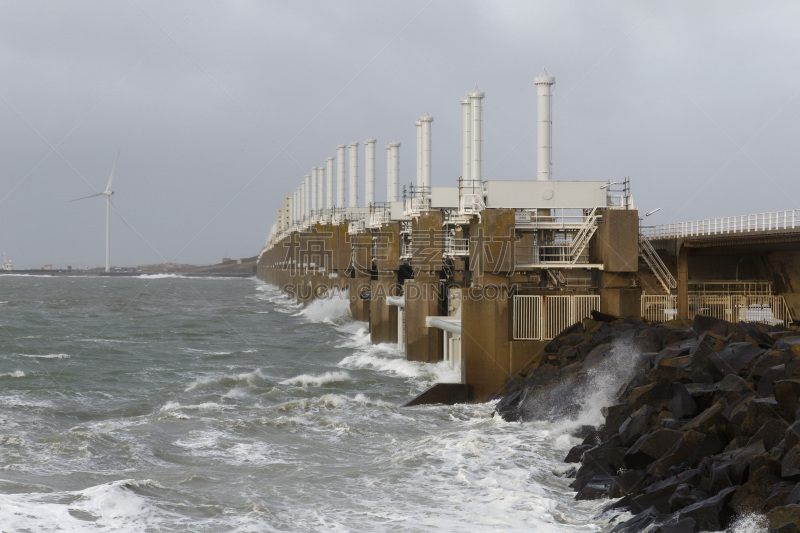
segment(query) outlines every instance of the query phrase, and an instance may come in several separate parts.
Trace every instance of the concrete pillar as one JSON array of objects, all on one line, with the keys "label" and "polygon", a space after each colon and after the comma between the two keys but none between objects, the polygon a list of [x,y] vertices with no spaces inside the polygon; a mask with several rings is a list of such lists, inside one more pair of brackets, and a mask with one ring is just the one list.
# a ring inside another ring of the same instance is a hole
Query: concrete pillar
[{"label": "concrete pillar", "polygon": [[689,316],[689,248],[685,246],[683,242],[678,242],[677,267],[677,291],[678,307],[677,312],[678,318],[694,318]]}]

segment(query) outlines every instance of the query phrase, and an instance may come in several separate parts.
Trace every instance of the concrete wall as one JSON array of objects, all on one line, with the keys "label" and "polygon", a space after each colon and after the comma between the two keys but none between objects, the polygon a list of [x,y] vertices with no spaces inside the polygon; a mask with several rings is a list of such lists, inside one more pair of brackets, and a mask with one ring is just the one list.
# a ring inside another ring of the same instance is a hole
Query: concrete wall
[{"label": "concrete wall", "polygon": [[638,272],[638,245],[639,219],[637,210],[601,210],[602,217],[595,234],[590,244],[590,262],[604,264],[604,270],[608,272]]}]

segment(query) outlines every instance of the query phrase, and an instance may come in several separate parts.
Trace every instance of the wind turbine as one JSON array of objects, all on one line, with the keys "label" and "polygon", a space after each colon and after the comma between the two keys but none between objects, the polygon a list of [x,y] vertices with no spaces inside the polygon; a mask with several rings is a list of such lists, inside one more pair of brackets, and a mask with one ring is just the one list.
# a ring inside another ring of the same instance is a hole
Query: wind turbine
[{"label": "wind turbine", "polygon": [[119,152],[118,154],[111,172],[105,191],[97,193],[71,200],[72,202],[88,198],[100,196],[106,196],[106,242],[105,265],[105,272],[110,272],[110,215],[111,197],[114,193],[111,189],[112,182],[114,177],[115,168],[119,157]]}]

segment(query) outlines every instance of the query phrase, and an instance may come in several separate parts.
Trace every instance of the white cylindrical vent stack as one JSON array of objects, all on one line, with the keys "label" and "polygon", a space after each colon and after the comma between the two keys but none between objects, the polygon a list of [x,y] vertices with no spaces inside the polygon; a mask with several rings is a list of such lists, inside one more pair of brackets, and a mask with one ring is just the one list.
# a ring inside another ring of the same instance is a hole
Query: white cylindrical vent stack
[{"label": "white cylindrical vent stack", "polygon": [[350,159],[349,164],[349,171],[350,175],[349,186],[349,207],[358,207],[358,187],[357,183],[358,171],[358,150],[359,142],[353,142],[349,144],[349,155]]},{"label": "white cylindrical vent stack", "polygon": [[299,186],[294,193],[294,206],[293,208],[294,224],[297,224],[299,221],[299,215],[300,197]]},{"label": "white cylindrical vent stack", "polygon": [[316,206],[317,214],[319,217],[324,207],[324,167],[317,167],[318,182],[317,183],[317,202]]},{"label": "white cylindrical vent stack", "polygon": [[422,185],[426,188],[428,194],[430,193],[432,164],[431,155],[432,146],[431,125],[433,121],[433,117],[429,116],[420,117],[420,121],[422,125],[422,141],[423,145],[422,152],[422,173],[423,181]]},{"label": "white cylindrical vent stack", "polygon": [[333,205],[333,196],[334,192],[333,177],[333,165],[334,157],[326,157],[326,209],[330,211]]},{"label": "white cylindrical vent stack", "polygon": [[299,210],[299,222],[302,223],[305,217],[305,183],[306,182],[302,181],[299,190],[299,197],[300,201]]},{"label": "white cylindrical vent stack", "polygon": [[387,180],[387,190],[386,199],[387,203],[391,202],[396,200],[396,186],[393,190],[393,178],[392,171],[393,167],[391,147],[391,143],[386,145],[387,174],[386,172]]},{"label": "white cylindrical vent stack", "polygon": [[423,165],[422,158],[423,142],[422,125],[421,121],[415,121],[416,131],[416,136],[417,140],[416,147],[416,161],[417,165],[416,180],[416,185],[418,188],[423,186]]},{"label": "white cylindrical vent stack", "polygon": [[537,141],[538,146],[537,153],[537,180],[544,181],[549,181],[552,177],[552,142],[551,138],[552,134],[551,103],[552,87],[555,83],[555,78],[544,69],[539,76],[535,77],[534,82],[537,87],[537,96],[538,118]]},{"label": "white cylindrical vent stack", "polygon": [[316,212],[317,208],[318,174],[318,170],[316,166],[311,169],[311,207],[310,207],[312,215]]},{"label": "white cylindrical vent stack", "polygon": [[392,186],[391,190],[393,195],[392,201],[397,201],[399,180],[399,150],[401,143],[397,141],[392,141],[389,145],[391,152],[391,156],[390,158],[392,166],[390,174],[391,174]]},{"label": "white cylindrical vent stack", "polygon": [[471,157],[470,168],[472,187],[476,187],[480,185],[482,177],[482,100],[485,96],[483,92],[475,92],[469,94],[470,104],[470,128],[471,140],[470,153]]},{"label": "white cylindrical vent stack", "polygon": [[289,225],[293,224],[294,222],[294,194],[292,194],[291,196],[290,194],[289,205]]},{"label": "white cylindrical vent stack", "polygon": [[311,215],[312,206],[311,201],[311,175],[305,175],[304,186],[304,207],[305,209],[304,218],[308,219]]},{"label": "white cylindrical vent stack", "polygon": [[465,188],[470,184],[471,180],[470,166],[471,152],[470,148],[472,141],[470,130],[470,114],[471,102],[469,98],[465,98],[460,101],[462,108],[462,183]]},{"label": "white cylindrical vent stack", "polygon": [[365,149],[365,163],[366,167],[365,172],[365,205],[368,206],[375,203],[375,147],[376,139],[371,138],[364,141]]},{"label": "white cylindrical vent stack", "polygon": [[336,207],[341,208],[345,207],[345,145],[337,145],[337,196]]}]

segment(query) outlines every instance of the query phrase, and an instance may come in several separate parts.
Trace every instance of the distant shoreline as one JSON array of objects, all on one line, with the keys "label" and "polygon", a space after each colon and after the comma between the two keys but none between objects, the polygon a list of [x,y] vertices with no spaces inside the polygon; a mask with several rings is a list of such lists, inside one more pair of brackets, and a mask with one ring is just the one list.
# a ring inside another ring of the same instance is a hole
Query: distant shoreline
[{"label": "distant shoreline", "polygon": [[217,277],[217,278],[230,277],[241,278],[254,277],[254,274],[243,272],[198,272],[194,273],[186,272],[131,271],[115,272],[94,271],[76,270],[69,271],[63,270],[16,270],[6,271],[0,270],[0,275],[17,275],[67,277],[91,277],[95,276],[104,277],[136,277],[160,275],[167,275],[185,277],[194,277],[198,278]]}]

